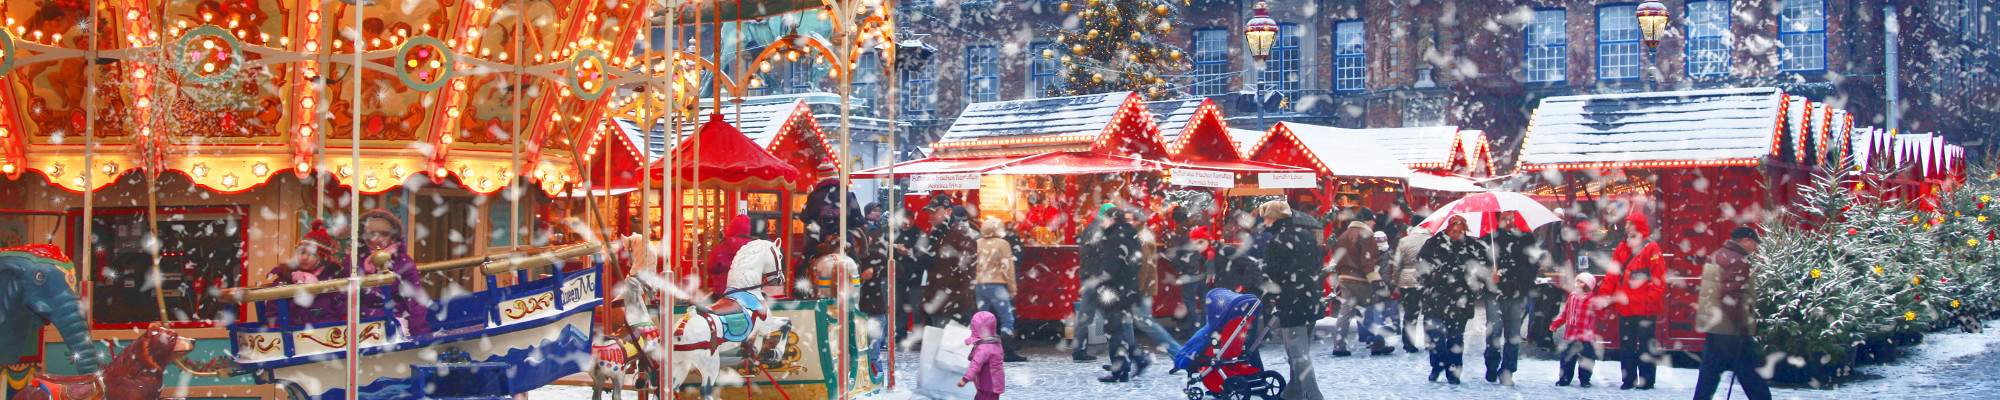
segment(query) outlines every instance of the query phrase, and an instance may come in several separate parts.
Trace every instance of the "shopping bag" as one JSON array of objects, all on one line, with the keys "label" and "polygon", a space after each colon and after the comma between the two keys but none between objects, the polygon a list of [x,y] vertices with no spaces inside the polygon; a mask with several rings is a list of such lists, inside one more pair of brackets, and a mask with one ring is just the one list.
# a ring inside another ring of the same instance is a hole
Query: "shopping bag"
[{"label": "shopping bag", "polygon": [[932,399],[972,399],[976,394],[976,387],[969,385],[962,387],[956,386],[970,365],[969,356],[972,346],[964,343],[970,335],[970,330],[964,326],[953,323],[944,328],[934,327],[925,327],[923,334],[922,350],[919,356],[918,383],[914,393]]}]

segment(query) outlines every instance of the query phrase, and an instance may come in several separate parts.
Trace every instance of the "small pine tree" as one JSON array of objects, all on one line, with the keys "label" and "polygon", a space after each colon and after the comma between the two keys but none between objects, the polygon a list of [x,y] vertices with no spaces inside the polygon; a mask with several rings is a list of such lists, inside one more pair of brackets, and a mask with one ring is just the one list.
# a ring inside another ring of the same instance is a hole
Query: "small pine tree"
[{"label": "small pine tree", "polygon": [[1049,28],[1050,33],[1057,43],[1040,56],[1060,61],[1064,65],[1066,84],[1051,95],[1077,95],[1129,91],[1137,92],[1155,100],[1177,97],[1178,93],[1167,78],[1170,73],[1187,69],[1182,49],[1159,40],[1180,24],[1178,7],[1169,0],[1070,0],[1058,5],[1059,10],[1077,15],[1076,24]]}]

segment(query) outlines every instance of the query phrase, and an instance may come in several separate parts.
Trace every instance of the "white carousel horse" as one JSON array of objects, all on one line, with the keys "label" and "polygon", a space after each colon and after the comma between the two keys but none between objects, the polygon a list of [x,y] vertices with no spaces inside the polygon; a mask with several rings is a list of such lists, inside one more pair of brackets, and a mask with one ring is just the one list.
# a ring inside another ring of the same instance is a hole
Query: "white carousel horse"
[{"label": "white carousel horse", "polygon": [[779,248],[771,241],[757,240],[745,244],[738,252],[727,277],[728,293],[709,310],[698,309],[675,322],[671,333],[673,362],[670,366],[669,388],[678,387],[692,369],[702,375],[701,388],[703,397],[711,397],[716,384],[726,379],[735,380],[742,377],[724,373],[722,354],[734,350],[748,354],[745,361],[763,368],[766,361],[783,359],[784,345],[757,346],[771,334],[791,331],[791,321],[787,318],[771,316],[769,312],[770,296],[784,287]]}]

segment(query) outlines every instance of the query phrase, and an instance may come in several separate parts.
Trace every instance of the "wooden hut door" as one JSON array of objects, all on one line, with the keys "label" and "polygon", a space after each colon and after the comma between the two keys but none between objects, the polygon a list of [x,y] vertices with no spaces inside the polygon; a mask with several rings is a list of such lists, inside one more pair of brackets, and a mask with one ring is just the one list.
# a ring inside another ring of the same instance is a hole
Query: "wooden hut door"
[{"label": "wooden hut door", "polygon": [[1754,167],[1709,167],[1660,174],[1661,196],[1660,215],[1654,219],[1658,221],[1659,241],[1668,273],[1662,324],[1658,333],[1662,347],[1672,351],[1699,351],[1704,335],[1695,329],[1694,317],[1698,296],[1699,282],[1706,259],[1726,241],[1728,232],[1735,227],[1753,223],[1763,209],[1764,195],[1762,179]]}]

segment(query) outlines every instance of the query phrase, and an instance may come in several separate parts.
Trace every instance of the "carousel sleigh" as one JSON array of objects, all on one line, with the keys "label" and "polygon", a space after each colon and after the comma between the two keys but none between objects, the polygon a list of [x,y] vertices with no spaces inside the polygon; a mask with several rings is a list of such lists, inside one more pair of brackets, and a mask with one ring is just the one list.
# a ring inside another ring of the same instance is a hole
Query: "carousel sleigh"
[{"label": "carousel sleigh", "polygon": [[[360,399],[462,398],[506,399],[588,369],[592,363],[591,343],[596,321],[595,309],[602,305],[601,260],[593,261],[588,268],[565,271],[560,261],[596,252],[601,246],[585,244],[547,252],[538,256],[466,262],[451,269],[483,264],[489,289],[436,300],[429,308],[431,335],[413,338],[398,334],[398,321],[388,317],[360,320],[352,333],[345,321],[302,325],[289,320],[289,310],[277,310],[278,320],[230,325],[233,360],[260,384],[280,384],[296,398],[341,398],[346,396],[348,346],[357,346],[360,367],[355,374]],[[282,299],[260,303],[263,307],[294,307],[290,294],[310,288],[252,289],[238,295],[253,301],[270,297],[264,291],[281,290]],[[554,264],[551,274],[530,280],[523,268]],[[499,286],[495,275],[511,273],[521,278],[509,286]],[[363,279],[363,286],[378,286],[374,275]]]}]

